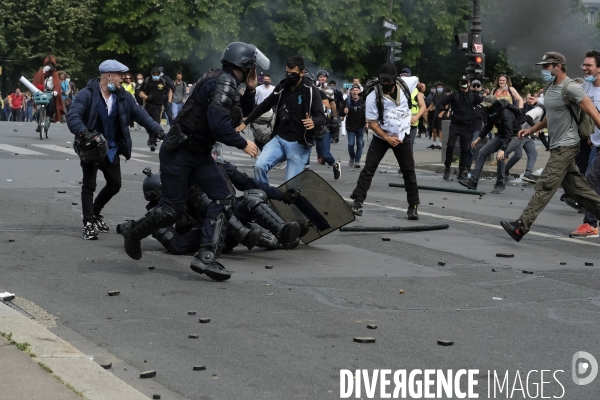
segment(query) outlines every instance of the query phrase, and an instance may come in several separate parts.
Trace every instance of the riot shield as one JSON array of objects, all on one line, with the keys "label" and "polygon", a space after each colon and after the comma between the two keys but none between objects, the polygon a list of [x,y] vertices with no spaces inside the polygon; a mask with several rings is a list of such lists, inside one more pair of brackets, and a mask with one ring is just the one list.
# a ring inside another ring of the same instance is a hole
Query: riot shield
[{"label": "riot shield", "polygon": [[279,201],[272,201],[273,205],[284,220],[289,221],[304,221],[309,223],[309,230],[301,239],[303,243],[308,244],[354,221],[355,216],[342,197],[322,178],[312,170],[306,170],[278,187],[280,191],[284,192],[290,189],[297,189],[301,193],[294,204],[287,205]]}]

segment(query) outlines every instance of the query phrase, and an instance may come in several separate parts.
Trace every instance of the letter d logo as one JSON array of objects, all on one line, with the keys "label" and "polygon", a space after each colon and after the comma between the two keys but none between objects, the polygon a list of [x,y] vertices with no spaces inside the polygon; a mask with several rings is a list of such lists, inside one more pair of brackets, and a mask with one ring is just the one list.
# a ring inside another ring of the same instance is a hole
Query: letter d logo
[{"label": "letter d logo", "polygon": [[[598,373],[598,363],[594,356],[589,353],[582,351],[578,351],[580,352],[575,353],[572,360],[572,378],[575,384],[580,385],[587,385],[594,381]],[[589,375],[585,378],[579,378],[578,375],[583,375],[588,372],[589,370]],[[586,359],[584,361],[580,359]]]}]

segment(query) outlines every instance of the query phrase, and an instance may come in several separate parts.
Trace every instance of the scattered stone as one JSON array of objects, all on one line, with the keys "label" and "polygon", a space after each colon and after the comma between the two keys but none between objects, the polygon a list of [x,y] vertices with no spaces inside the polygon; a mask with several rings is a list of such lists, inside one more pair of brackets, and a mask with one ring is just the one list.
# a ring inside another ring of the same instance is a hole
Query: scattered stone
[{"label": "scattered stone", "polygon": [[206,370],[206,366],[193,366],[193,370],[195,371],[199,371]]},{"label": "scattered stone", "polygon": [[18,130],[16,129],[12,130],[15,132],[18,132]]},{"label": "scattered stone", "polygon": [[512,253],[496,253],[496,257],[507,258],[513,258],[514,256],[514,254]]},{"label": "scattered stone", "polygon": [[273,265],[265,265],[265,269],[273,269]]},{"label": "scattered stone", "polygon": [[161,399],[161,395],[159,394],[153,394],[153,397],[151,397],[155,400],[159,400]]},{"label": "scattered stone", "polygon": [[562,261],[558,264],[563,265],[567,265],[567,263],[563,261]]},{"label": "scattered stone", "polygon": [[151,378],[156,376],[156,371],[154,370],[149,370],[151,371],[146,371],[141,373],[139,377],[144,379],[147,378]]},{"label": "scattered stone", "polygon": [[15,155],[19,155],[19,153],[14,153]]},{"label": "scattered stone", "polygon": [[444,262],[438,262],[438,265],[441,266],[445,266],[446,263]]},{"label": "scattered stone", "polygon": [[438,340],[437,343],[438,345],[445,346],[451,346],[455,343],[453,341],[443,340]]},{"label": "scattered stone", "polygon": [[447,198],[443,198],[443,200],[447,200]]},{"label": "scattered stone", "polygon": [[585,262],[585,266],[594,266],[594,263],[592,262]]},{"label": "scattered stone", "polygon": [[197,334],[190,334],[188,337],[188,338],[193,339],[198,339],[199,337],[199,335]]},{"label": "scattered stone", "polygon": [[429,203],[429,205],[434,205],[434,203]]},{"label": "scattered stone", "polygon": [[3,301],[10,301],[14,299],[15,298],[15,294],[7,292],[2,292],[4,293],[0,293],[0,299]]},{"label": "scattered stone", "polygon": [[199,318],[199,323],[208,323],[212,320],[209,318]]},{"label": "scattered stone", "polygon": [[492,272],[498,272],[493,268],[492,268]]},{"label": "scattered stone", "polygon": [[120,294],[120,291],[116,290],[111,290],[113,291],[109,291],[108,294],[110,296],[116,296]]},{"label": "scattered stone", "polygon": [[350,171],[355,171],[355,169],[350,169]]},{"label": "scattered stone", "polygon": [[72,202],[72,205],[78,205],[78,203],[76,202]]},{"label": "scattered stone", "polygon": [[405,293],[403,289],[400,289],[399,294],[404,294]]},{"label": "scattered stone", "polygon": [[112,363],[110,362],[103,362],[99,363],[100,366],[105,369],[110,369],[112,367]]},{"label": "scattered stone", "polygon": [[153,270],[156,268],[153,266],[149,266],[148,268],[149,270]]},{"label": "scattered stone", "polygon": [[522,273],[527,274],[533,274],[533,271],[527,270],[523,270]]},{"label": "scattered stone", "polygon": [[524,189],[520,189],[523,191],[524,191]]},{"label": "scattered stone", "polygon": [[382,237],[381,240],[384,241],[390,241],[391,239],[390,238]]},{"label": "scattered stone", "polygon": [[15,242],[15,240],[13,239],[9,239],[9,242]]},{"label": "scattered stone", "polygon": [[369,337],[354,337],[353,340],[354,342],[361,343],[375,343],[375,338]]},{"label": "scattered stone", "polygon": [[55,172],[60,172],[60,170],[55,170]]},{"label": "scattered stone", "polygon": [[59,194],[63,194],[67,192],[64,190],[59,190],[58,192]]},{"label": "scattered stone", "polygon": [[494,297],[491,299],[499,301],[504,300],[502,298],[498,297]]},{"label": "scattered stone", "polygon": [[188,311],[188,315],[196,315],[196,311]]},{"label": "scattered stone", "polygon": [[366,326],[368,327],[366,328],[371,329],[377,329],[377,325],[373,324],[370,324]]}]

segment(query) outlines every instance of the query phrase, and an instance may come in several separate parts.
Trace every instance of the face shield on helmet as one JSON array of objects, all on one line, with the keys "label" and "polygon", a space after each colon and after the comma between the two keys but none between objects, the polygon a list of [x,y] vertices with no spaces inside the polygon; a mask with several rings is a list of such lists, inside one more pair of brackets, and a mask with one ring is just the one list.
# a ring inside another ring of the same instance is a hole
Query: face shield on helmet
[{"label": "face shield on helmet", "polygon": [[265,70],[268,70],[270,66],[270,61],[257,47],[255,50],[255,63]]}]

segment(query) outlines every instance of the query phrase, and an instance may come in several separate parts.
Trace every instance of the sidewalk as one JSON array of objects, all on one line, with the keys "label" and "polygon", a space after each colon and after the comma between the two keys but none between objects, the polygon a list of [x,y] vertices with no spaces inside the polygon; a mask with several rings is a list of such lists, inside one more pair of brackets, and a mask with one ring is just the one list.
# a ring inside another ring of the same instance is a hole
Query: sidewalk
[{"label": "sidewalk", "polygon": [[[113,400],[117,399],[138,400],[149,399],[145,395],[128,385],[93,361],[87,356],[51,332],[33,319],[29,318],[5,304],[0,302],[0,342],[0,397],[4,400],[79,400],[83,399],[98,400]],[[12,339],[12,345],[7,339]]]}]

